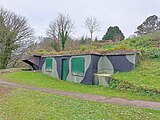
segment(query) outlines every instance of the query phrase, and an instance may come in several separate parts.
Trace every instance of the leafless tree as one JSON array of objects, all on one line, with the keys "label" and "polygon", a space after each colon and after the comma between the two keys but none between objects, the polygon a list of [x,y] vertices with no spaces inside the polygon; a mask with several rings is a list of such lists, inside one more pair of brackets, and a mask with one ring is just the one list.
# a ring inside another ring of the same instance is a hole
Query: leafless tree
[{"label": "leafless tree", "polygon": [[[53,43],[53,39],[52,39],[48,37],[38,37],[38,42],[32,44],[31,48],[30,46],[30,51],[33,52],[37,51],[41,52],[45,51],[43,52],[47,51],[48,52],[59,51],[59,50],[55,44]],[[65,45],[65,49],[63,50],[67,50],[66,51],[78,49],[80,45],[79,46],[79,41],[77,39],[73,39],[69,37],[68,37]]]},{"label": "leafless tree", "polygon": [[[31,40],[31,39],[33,36],[33,29],[29,26],[28,21],[25,17],[17,15],[17,14],[1,7],[0,10],[0,69],[2,69],[6,68],[10,61],[13,53],[17,55],[21,53],[18,53],[20,52],[19,50],[20,50],[24,51]],[[18,49],[19,52],[16,52]]]},{"label": "leafless tree", "polygon": [[73,22],[69,16],[61,13],[59,13],[57,18],[55,20],[51,21],[51,22],[47,31],[47,35],[53,39],[54,40],[54,44],[63,50],[64,50],[65,45],[68,37],[69,37],[70,33],[73,32],[74,28],[74,26]]},{"label": "leafless tree", "polygon": [[94,17],[90,16],[86,17],[86,18],[84,23],[86,28],[87,29],[88,29],[90,33],[91,42],[93,39],[93,33],[99,30],[100,30],[101,24],[99,20],[98,22],[98,19]]},{"label": "leafless tree", "polygon": [[35,43],[35,49],[34,47],[33,51],[38,50],[44,50],[50,52],[54,49],[52,45],[53,45],[53,39],[52,39],[48,37],[44,37],[40,36],[42,37],[38,37],[38,41],[39,42]]}]

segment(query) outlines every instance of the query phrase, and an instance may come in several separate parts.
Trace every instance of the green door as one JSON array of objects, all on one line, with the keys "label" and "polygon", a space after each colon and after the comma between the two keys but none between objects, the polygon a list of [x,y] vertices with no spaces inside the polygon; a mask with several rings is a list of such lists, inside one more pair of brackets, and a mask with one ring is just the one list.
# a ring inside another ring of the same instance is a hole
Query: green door
[{"label": "green door", "polygon": [[67,60],[66,59],[62,59],[62,80],[66,80],[67,74]]}]

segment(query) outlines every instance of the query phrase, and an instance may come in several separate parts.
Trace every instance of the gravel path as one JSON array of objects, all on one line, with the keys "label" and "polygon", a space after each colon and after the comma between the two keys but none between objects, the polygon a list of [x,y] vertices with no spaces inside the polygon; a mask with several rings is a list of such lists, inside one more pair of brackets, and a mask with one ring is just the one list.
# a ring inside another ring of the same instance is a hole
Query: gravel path
[{"label": "gravel path", "polygon": [[5,85],[15,87],[28,89],[33,90],[44,92],[56,94],[66,96],[82,99],[92,101],[100,102],[108,104],[109,103],[118,105],[127,106],[132,106],[145,108],[149,108],[153,109],[160,110],[160,102],[143,101],[141,100],[129,100],[121,98],[110,98],[103,96],[95,95],[84,93],[69,92],[57,90],[52,89],[40,88],[24,85],[13,83],[5,81],[0,80],[0,85]]}]

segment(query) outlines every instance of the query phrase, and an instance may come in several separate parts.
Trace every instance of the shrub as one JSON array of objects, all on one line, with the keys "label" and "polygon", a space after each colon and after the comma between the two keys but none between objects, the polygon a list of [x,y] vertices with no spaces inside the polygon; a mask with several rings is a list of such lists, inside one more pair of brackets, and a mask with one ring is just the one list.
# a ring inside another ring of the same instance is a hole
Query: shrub
[{"label": "shrub", "polygon": [[80,49],[83,51],[87,51],[88,49],[88,47],[84,45],[79,47],[81,48]]}]

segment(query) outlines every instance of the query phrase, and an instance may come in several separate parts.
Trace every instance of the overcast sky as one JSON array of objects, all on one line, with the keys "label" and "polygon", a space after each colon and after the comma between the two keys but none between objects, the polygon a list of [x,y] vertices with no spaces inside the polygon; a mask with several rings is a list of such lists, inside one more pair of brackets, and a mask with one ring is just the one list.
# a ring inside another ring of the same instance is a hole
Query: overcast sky
[{"label": "overcast sky", "polygon": [[119,26],[122,31],[127,38],[129,35],[133,34],[136,29],[137,26],[141,23],[149,16],[155,14],[160,17],[160,0],[0,0],[0,5],[20,15],[24,16],[28,19],[30,24],[35,30],[37,36],[45,36],[46,30],[47,29],[50,22],[52,20],[57,17],[58,13],[67,13],[71,17],[75,24],[75,31],[73,35],[75,37],[80,37],[84,35],[89,35],[88,31],[84,28],[84,21],[87,15],[88,16],[94,16],[98,18],[102,23],[102,26],[100,31],[94,34],[94,37],[98,37],[100,40],[107,30],[108,26]]}]

